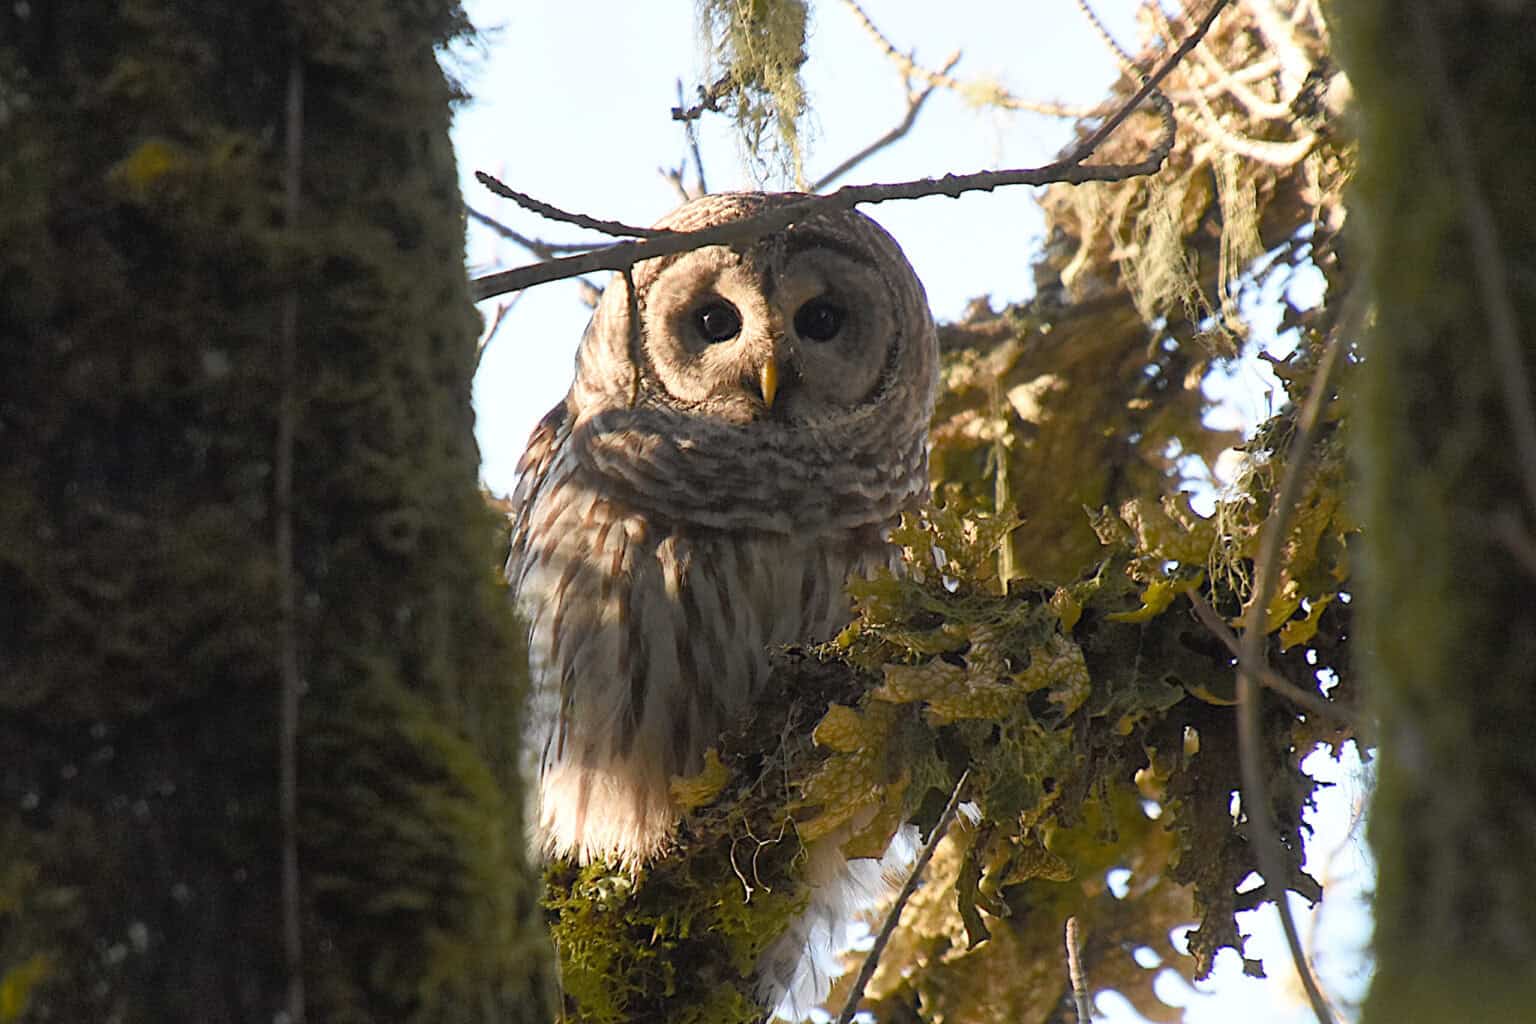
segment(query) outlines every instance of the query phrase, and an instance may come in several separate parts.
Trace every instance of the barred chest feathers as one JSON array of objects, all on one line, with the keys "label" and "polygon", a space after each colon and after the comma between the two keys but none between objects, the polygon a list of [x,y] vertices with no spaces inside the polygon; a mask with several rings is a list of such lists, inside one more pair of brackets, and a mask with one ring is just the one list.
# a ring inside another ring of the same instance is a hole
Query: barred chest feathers
[{"label": "barred chest feathers", "polygon": [[829,640],[850,618],[844,585],[850,573],[865,575],[891,560],[892,549],[870,525],[808,535],[699,528],[658,519],[604,494],[561,445],[533,504],[513,579],[528,626],[534,700],[529,722],[528,749],[539,757],[538,839],[547,853],[584,862],[601,859],[639,866],[665,848],[679,816],[669,797],[670,778],[700,771],[705,750],[744,715],[768,677],[768,652],[778,645]]},{"label": "barred chest feathers", "polygon": [[[809,209],[798,194],[728,193],[693,199],[656,226],[688,233],[778,210],[792,215],[783,228],[641,261],[608,285],[581,342],[570,392],[535,430],[520,466],[508,574],[530,632],[531,708],[526,749],[538,780],[535,832],[546,854],[640,868],[667,850],[679,817],[669,795],[671,778],[700,770],[704,752],[760,701],[774,646],[829,639],[850,617],[845,582],[894,560],[882,533],[927,493],[927,436],[938,385],[938,343],[922,286],[895,240],[857,211]],[[834,834],[806,846],[807,905],[761,955],[756,971],[759,1000],[794,1020],[824,995],[852,907],[868,904],[903,851],[894,843],[890,864],[845,860]]]}]

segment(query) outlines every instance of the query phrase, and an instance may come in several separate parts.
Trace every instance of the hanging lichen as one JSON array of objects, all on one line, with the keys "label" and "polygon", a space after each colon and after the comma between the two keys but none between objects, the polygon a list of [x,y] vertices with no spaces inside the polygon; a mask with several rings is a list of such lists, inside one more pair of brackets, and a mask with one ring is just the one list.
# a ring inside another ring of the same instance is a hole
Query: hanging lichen
[{"label": "hanging lichen", "polygon": [[799,70],[804,63],[808,13],[806,0],[700,0],[699,19],[712,69],[711,80],[723,79],[732,117],[742,134],[744,153],[761,176],[776,172],[796,186],[803,180],[799,124],[807,105]]}]

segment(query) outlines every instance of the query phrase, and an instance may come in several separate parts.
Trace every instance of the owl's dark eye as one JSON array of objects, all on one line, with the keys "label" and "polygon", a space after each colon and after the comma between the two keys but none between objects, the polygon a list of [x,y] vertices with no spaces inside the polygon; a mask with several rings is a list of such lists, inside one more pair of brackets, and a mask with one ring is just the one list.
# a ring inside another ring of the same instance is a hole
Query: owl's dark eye
[{"label": "owl's dark eye", "polygon": [[694,312],[693,317],[694,328],[701,339],[710,344],[722,342],[734,337],[740,332],[742,324],[738,311],[728,303],[721,301],[714,301],[703,306]]},{"label": "owl's dark eye", "polygon": [[801,337],[812,341],[821,342],[829,341],[838,334],[845,320],[845,309],[824,298],[816,298],[806,303],[795,313],[794,322],[796,333]]}]

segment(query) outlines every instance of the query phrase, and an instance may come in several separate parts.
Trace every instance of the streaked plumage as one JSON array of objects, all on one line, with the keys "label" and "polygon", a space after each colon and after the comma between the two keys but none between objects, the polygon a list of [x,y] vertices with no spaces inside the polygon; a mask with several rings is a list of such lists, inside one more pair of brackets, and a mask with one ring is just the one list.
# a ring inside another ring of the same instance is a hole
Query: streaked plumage
[{"label": "streaked plumage", "polygon": [[[538,754],[538,841],[552,855],[640,865],[664,850],[678,818],[668,796],[670,776],[699,771],[703,752],[750,707],[768,673],[767,651],[778,644],[829,639],[849,618],[844,581],[892,559],[882,533],[926,492],[926,438],[937,382],[937,343],[922,287],[893,239],[857,212],[815,216],[740,247],[715,246],[644,262],[633,268],[634,296],[620,275],[608,287],[580,346],[572,391],[535,429],[522,463],[508,573],[529,628],[533,700],[529,744]],[[685,205],[657,226],[685,231],[736,219],[799,197],[745,193],[708,196]]]}]

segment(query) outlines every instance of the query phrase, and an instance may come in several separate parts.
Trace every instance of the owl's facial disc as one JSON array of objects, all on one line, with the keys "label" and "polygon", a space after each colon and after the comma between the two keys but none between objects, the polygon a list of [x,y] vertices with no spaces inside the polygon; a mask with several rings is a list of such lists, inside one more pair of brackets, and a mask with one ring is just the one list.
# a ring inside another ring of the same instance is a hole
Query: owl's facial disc
[{"label": "owl's facial disc", "polygon": [[653,370],[666,391],[674,398],[707,414],[738,423],[769,419],[812,424],[830,420],[875,398],[894,343],[895,324],[886,282],[876,268],[857,253],[818,244],[816,235],[808,235],[777,251],[746,258],[724,246],[701,249],[663,271],[649,289],[644,316],[646,345]]}]

